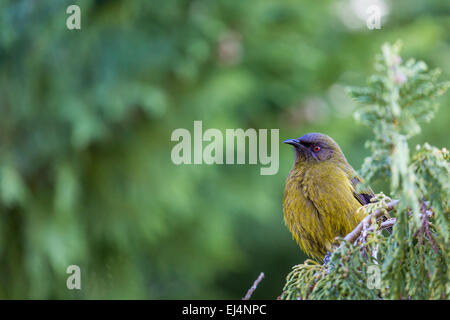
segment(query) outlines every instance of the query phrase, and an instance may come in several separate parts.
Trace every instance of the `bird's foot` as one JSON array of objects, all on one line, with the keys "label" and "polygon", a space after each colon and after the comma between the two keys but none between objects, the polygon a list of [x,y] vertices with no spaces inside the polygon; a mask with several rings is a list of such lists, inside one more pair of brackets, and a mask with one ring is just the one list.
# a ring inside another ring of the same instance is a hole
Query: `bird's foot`
[{"label": "bird's foot", "polygon": [[328,251],[323,260],[323,264],[325,265],[329,263],[327,262],[329,262],[331,257],[331,253],[329,252]]}]

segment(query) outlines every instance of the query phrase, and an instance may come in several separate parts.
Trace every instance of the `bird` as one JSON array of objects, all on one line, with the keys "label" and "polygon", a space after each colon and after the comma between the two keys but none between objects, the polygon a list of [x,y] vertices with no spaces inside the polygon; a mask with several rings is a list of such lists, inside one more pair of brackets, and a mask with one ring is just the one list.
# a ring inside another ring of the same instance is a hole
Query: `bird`
[{"label": "bird", "polygon": [[295,152],[295,160],[286,180],[283,197],[283,212],[285,224],[300,247],[307,255],[313,258],[322,259],[336,248],[336,237],[343,237],[354,229],[366,215],[363,211],[358,209],[369,203],[374,196],[374,192],[356,172],[348,162],[338,144],[330,137],[321,133],[309,133],[301,137],[283,141],[283,143],[293,145]]}]

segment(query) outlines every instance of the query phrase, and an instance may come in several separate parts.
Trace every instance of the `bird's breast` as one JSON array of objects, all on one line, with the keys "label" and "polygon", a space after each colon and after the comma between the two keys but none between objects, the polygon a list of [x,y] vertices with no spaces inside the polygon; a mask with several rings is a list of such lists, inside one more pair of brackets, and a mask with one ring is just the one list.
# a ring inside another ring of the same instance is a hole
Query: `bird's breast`
[{"label": "bird's breast", "polygon": [[304,251],[314,256],[320,256],[329,250],[329,244],[334,242],[335,236],[343,236],[352,230],[359,222],[356,211],[361,206],[354,196],[353,187],[346,173],[342,170],[331,165],[324,164],[310,167],[294,167],[288,176],[284,192],[283,207],[285,222],[292,234]]}]

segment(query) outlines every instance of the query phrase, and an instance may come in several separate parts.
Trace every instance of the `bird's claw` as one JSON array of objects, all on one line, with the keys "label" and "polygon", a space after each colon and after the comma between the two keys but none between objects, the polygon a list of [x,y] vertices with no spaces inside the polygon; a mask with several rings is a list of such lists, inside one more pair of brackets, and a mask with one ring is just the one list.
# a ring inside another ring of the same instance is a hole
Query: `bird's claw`
[{"label": "bird's claw", "polygon": [[331,257],[331,253],[330,252],[326,252],[328,253],[326,254],[323,260],[324,265],[328,264],[328,261],[329,263]]}]

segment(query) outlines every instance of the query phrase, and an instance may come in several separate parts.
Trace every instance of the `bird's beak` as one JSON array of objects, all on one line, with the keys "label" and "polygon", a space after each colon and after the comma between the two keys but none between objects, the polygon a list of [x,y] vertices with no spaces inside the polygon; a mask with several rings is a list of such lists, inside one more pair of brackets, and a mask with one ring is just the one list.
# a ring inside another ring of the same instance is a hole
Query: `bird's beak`
[{"label": "bird's beak", "polygon": [[303,148],[303,146],[298,139],[286,139],[288,140],[284,140],[283,143],[289,144],[294,146],[295,147]]}]

